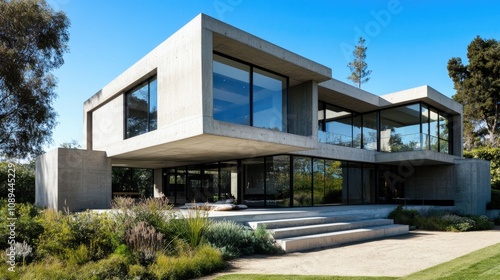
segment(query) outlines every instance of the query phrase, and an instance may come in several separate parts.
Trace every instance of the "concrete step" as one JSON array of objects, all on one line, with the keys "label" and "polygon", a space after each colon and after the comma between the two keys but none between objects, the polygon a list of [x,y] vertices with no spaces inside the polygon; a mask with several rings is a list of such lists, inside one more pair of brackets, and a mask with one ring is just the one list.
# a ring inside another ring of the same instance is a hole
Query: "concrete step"
[{"label": "concrete step", "polygon": [[282,228],[276,228],[270,230],[275,239],[280,239],[292,237],[310,235],[339,231],[343,231],[361,228],[378,226],[387,225],[392,225],[394,220],[388,219],[367,219],[365,220],[361,220],[341,222],[316,224]]},{"label": "concrete step", "polygon": [[322,215],[324,216],[307,217],[280,219],[268,220],[262,221],[248,222],[248,224],[251,228],[255,229],[259,226],[263,226],[268,230],[272,229],[276,229],[305,226],[323,224],[335,223],[360,220],[365,220],[373,218],[367,215]]},{"label": "concrete step", "polygon": [[285,238],[276,240],[285,252],[293,252],[338,245],[348,243],[364,241],[406,234],[409,232],[409,227],[405,225],[390,224],[392,225],[386,225],[362,228],[340,231],[309,235]]}]

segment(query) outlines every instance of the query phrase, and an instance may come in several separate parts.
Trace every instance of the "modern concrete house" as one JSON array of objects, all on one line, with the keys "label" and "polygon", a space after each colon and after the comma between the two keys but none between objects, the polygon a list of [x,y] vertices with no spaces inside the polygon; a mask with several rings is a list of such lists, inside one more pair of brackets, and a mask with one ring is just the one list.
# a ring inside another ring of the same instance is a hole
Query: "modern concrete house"
[{"label": "modern concrete house", "polygon": [[112,184],[112,168],[130,175],[139,170],[152,169],[151,195],[157,197],[166,196],[172,203],[201,202],[214,202],[232,197],[238,202],[253,207],[282,207],[375,204],[437,205],[453,206],[462,213],[483,214],[490,199],[489,162],[462,159],[462,106],[428,86],[424,86],[378,96],[331,78],[331,69],[222,22],[201,14],[186,25],[86,101],[84,105],[84,128],[85,146],[83,150],[57,149],[37,158],[37,204],[59,209],[67,205],[74,210],[109,207],[112,195],[137,194],[135,190]]}]

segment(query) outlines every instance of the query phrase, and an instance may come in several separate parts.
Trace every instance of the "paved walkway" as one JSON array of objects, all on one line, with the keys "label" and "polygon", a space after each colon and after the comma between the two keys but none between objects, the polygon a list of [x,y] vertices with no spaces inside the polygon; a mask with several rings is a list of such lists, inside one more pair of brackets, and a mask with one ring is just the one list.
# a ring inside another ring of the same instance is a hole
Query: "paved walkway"
[{"label": "paved walkway", "polygon": [[212,279],[216,276],[229,273],[260,274],[284,274],[362,276],[404,276],[456,258],[480,249],[500,242],[500,227],[496,227],[494,230],[462,233],[444,232],[412,231],[408,235],[322,250],[273,256],[255,256],[240,259],[230,262],[231,267],[225,272],[203,279]]}]

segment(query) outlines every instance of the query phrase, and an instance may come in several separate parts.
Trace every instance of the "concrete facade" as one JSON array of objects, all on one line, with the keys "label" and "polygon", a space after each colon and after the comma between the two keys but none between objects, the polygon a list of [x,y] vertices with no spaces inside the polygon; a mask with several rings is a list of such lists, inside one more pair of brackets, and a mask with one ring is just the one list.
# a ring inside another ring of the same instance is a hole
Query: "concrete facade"
[{"label": "concrete facade", "polygon": [[55,209],[59,211],[81,211],[87,209],[106,209],[110,207],[111,197],[111,159],[107,157],[105,152],[99,151],[91,151],[59,148],[38,157],[36,161],[36,204],[40,206]]},{"label": "concrete facade", "polygon": [[[399,92],[378,96],[331,78],[331,69],[222,22],[201,14],[186,25],[87,100],[84,104],[84,123],[85,151],[65,150],[59,149],[42,156],[37,160],[37,200],[39,204],[59,209],[66,203],[74,209],[107,207],[111,198],[111,167],[154,168],[153,189],[154,196],[163,197],[164,169],[227,161],[235,161],[277,155],[304,156],[392,167],[404,183],[406,196],[422,200],[452,200],[463,213],[483,213],[489,190],[487,163],[462,160],[462,106],[427,85]],[[425,104],[446,115],[451,123],[448,127],[450,151],[446,153],[427,150],[399,152],[386,152],[322,143],[319,138],[318,102],[333,104],[360,115],[409,104]],[[281,75],[287,79],[287,104],[283,122],[287,127],[282,131],[222,121],[214,117],[214,54],[230,57],[247,65]],[[126,94],[150,77],[157,77],[157,129],[129,138],[125,137],[126,121]],[[231,194],[239,193],[243,188],[242,175],[233,170],[231,174]],[[79,158],[80,164],[64,161],[69,155]],[[76,175],[68,179],[67,172]],[[94,179],[84,179],[91,175]]]}]

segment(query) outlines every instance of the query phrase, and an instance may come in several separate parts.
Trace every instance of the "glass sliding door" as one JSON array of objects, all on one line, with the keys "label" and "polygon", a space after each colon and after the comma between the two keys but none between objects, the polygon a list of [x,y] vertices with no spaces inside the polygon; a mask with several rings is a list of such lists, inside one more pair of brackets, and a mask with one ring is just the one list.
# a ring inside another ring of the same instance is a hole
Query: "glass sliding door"
[{"label": "glass sliding door", "polygon": [[251,159],[242,160],[243,174],[243,203],[251,207],[264,207],[265,205],[266,194],[265,189],[265,169],[264,158],[257,158]]},{"label": "glass sliding door", "polygon": [[280,156],[276,156],[266,157],[265,161],[266,163],[266,172],[265,176],[266,180],[266,207],[290,207],[290,156],[286,155],[282,155]]},{"label": "glass sliding door", "polygon": [[313,205],[315,206],[326,205],[326,198],[327,194],[325,186],[325,160],[323,159],[313,158]]},{"label": "glass sliding door", "polygon": [[363,171],[361,163],[357,163],[349,162],[348,167],[348,204],[361,204],[363,201]]},{"label": "glass sliding door", "polygon": [[293,206],[312,206],[312,158],[306,157],[294,156],[293,159]]}]

